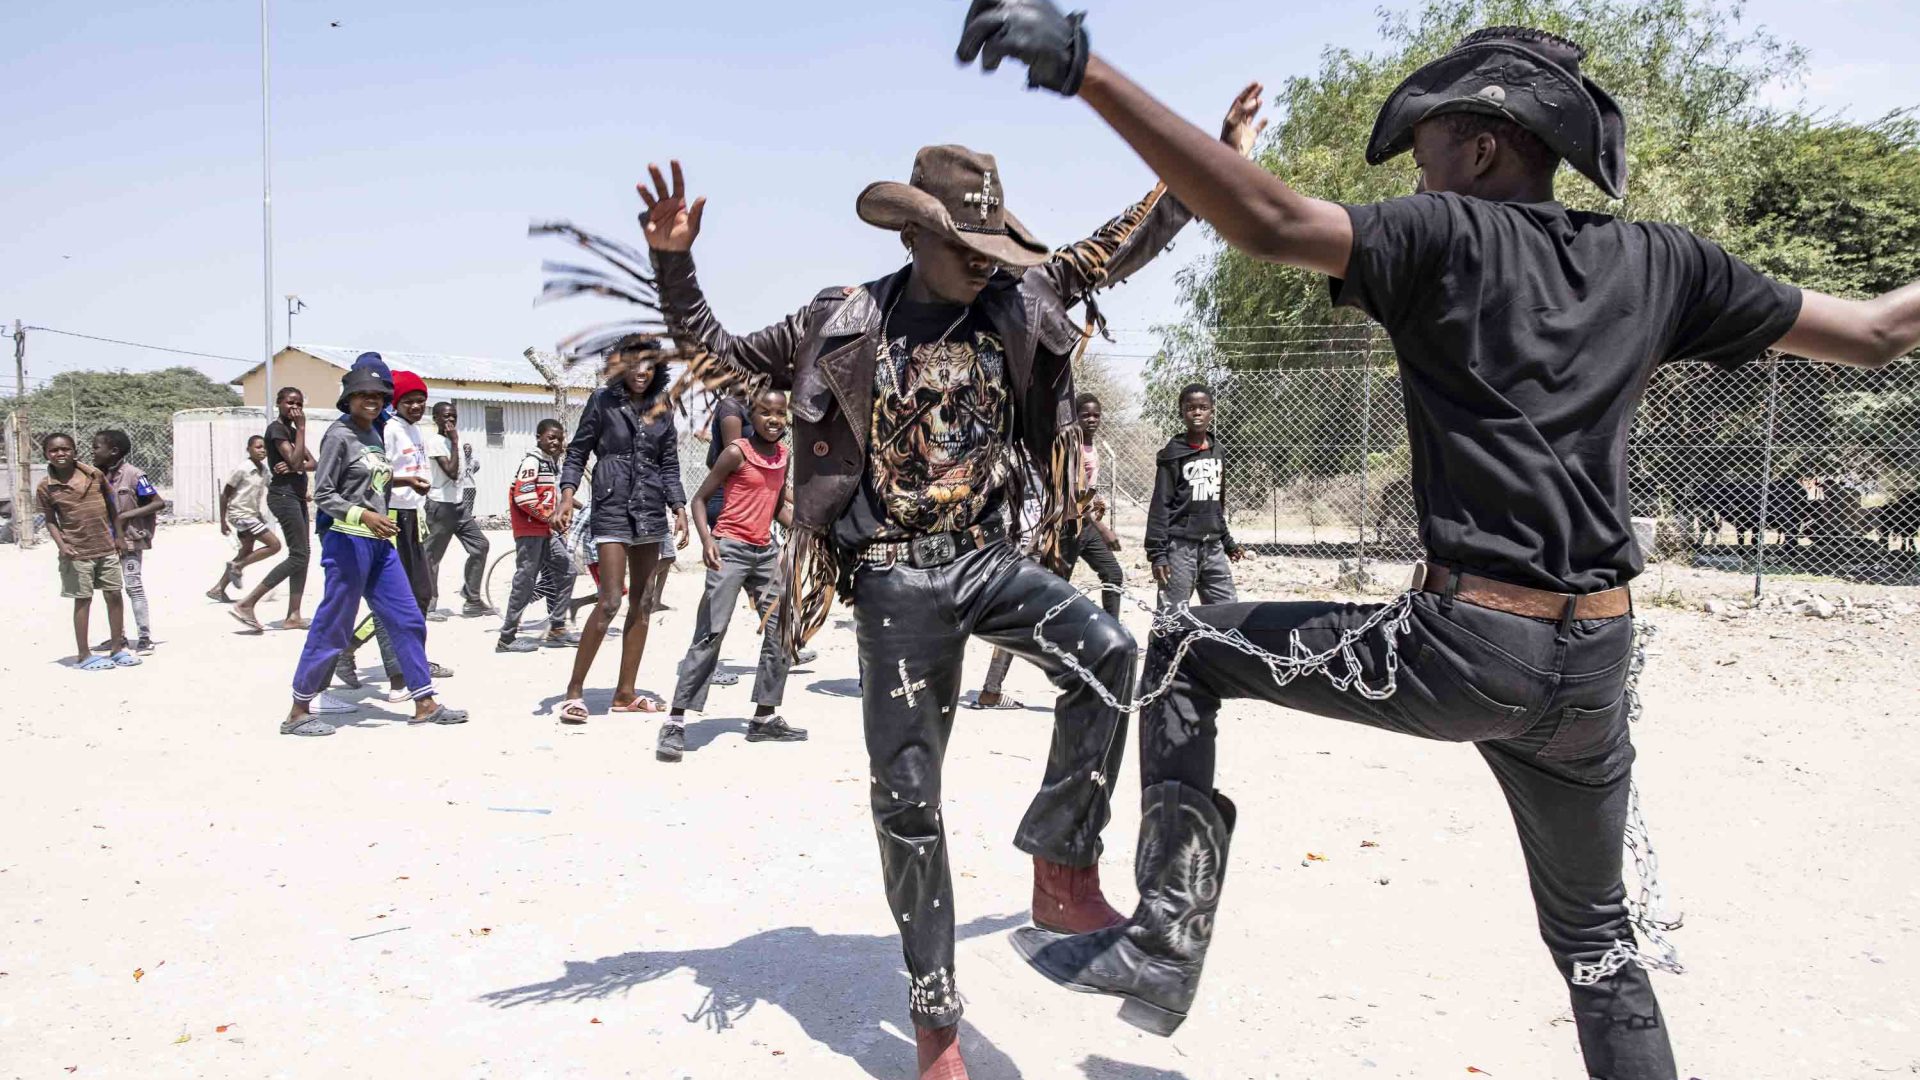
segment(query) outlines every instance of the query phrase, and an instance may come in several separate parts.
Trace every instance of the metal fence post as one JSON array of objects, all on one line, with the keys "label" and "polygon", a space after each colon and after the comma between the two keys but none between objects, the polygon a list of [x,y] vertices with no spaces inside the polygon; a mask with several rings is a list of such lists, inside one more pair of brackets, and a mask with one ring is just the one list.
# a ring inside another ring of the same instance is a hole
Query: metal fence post
[{"label": "metal fence post", "polygon": [[31,473],[30,431],[26,373],[26,332],[21,322],[16,320],[13,328],[14,350],[16,366],[16,393],[13,425],[14,487],[14,529],[17,546],[23,549],[32,546],[34,532]]},{"label": "metal fence post", "polygon": [[1766,547],[1765,535],[1768,523],[1769,497],[1771,485],[1771,457],[1775,435],[1780,357],[1776,354],[1770,359],[1767,420],[1762,449],[1763,453],[1756,536],[1754,595],[1756,600],[1762,595]]},{"label": "metal fence post", "polygon": [[1361,487],[1358,528],[1358,553],[1356,582],[1364,582],[1366,555],[1365,529],[1370,498],[1369,468],[1371,396],[1371,364],[1372,354],[1370,348],[1363,356],[1363,363],[1360,369],[1362,381],[1362,401],[1359,455],[1359,470]]}]

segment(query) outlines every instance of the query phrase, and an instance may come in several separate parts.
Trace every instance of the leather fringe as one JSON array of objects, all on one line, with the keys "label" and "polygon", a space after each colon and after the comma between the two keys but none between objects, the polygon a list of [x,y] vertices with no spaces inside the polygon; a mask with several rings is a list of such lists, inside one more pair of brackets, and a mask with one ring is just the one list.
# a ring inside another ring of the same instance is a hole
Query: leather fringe
[{"label": "leather fringe", "polygon": [[1078,489],[1082,466],[1082,442],[1080,425],[1076,422],[1061,429],[1055,434],[1041,494],[1041,515],[1036,531],[1033,548],[1036,558],[1045,566],[1057,573],[1065,569],[1065,540],[1078,533],[1082,512]]},{"label": "leather fringe", "polygon": [[782,647],[789,659],[794,658],[827,622],[839,587],[841,569],[825,529],[797,527],[790,531],[786,548],[782,554],[785,588],[779,601],[778,613]]},{"label": "leather fringe", "polygon": [[1107,323],[1094,300],[1094,293],[1108,283],[1108,267],[1113,257],[1141,226],[1146,218],[1167,194],[1167,186],[1163,182],[1156,185],[1141,201],[1110,221],[1090,237],[1055,252],[1054,258],[1067,262],[1086,283],[1085,301],[1089,334],[1096,329],[1102,337],[1112,340],[1107,331]]}]

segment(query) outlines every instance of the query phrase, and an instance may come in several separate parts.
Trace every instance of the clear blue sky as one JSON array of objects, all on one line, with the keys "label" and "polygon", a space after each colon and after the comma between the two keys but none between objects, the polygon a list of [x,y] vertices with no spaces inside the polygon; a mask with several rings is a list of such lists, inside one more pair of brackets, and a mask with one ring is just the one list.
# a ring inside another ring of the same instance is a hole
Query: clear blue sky
[{"label": "clear blue sky", "polygon": [[[1076,238],[1149,188],[1151,175],[1082,105],[1024,91],[1020,74],[958,71],[950,59],[964,0],[908,0],[848,5],[752,0],[422,4],[394,0],[274,0],[275,295],[299,292],[311,306],[295,329],[300,341],[510,357],[601,314],[584,300],[534,311],[539,258],[566,250],[524,238],[530,218],[556,216],[634,237],[632,184],[649,161],[679,156],[710,205],[698,253],[715,309],[737,330],[760,325],[798,306],[822,286],[868,280],[900,262],[898,241],[853,217],[853,196],[871,179],[903,178],[919,144],[954,140],[997,154],[1011,205],[1050,243]],[[161,4],[99,0],[85,4],[6,4],[0,10],[7,104],[0,118],[0,318],[241,357],[261,355],[258,8],[248,0]],[[1186,114],[1211,126],[1240,84],[1310,71],[1324,45],[1368,46],[1377,20],[1357,5],[1234,0],[1086,0],[1096,47]],[[1909,0],[1752,0],[1749,18],[1812,50],[1811,82],[1776,94],[1863,116],[1920,103],[1920,25]],[[1199,229],[1105,305],[1129,354],[1148,351],[1146,327],[1177,315],[1175,272],[1211,243]],[[224,379],[244,368],[40,335],[30,340],[30,377],[73,368],[148,368],[188,361]]]}]

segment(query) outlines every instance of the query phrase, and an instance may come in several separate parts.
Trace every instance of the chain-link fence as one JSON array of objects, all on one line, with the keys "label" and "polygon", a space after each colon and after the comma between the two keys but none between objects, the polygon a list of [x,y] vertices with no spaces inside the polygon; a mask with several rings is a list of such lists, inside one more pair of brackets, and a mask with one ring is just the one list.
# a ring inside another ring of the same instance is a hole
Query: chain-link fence
[{"label": "chain-link fence", "polygon": [[[51,433],[65,433],[74,438],[80,459],[91,463],[94,436],[102,431],[113,430],[125,433],[133,447],[127,459],[143,470],[164,495],[172,488],[174,459],[172,422],[70,413],[38,414],[31,415],[27,425],[29,437],[28,459],[24,464],[28,482],[29,505],[18,509],[19,520],[35,521],[35,532],[44,535],[31,502],[31,490],[47,475],[42,441]],[[0,524],[7,537],[0,542],[12,541],[16,468],[22,467],[14,459],[16,416],[9,414],[5,423],[4,449],[0,454],[0,516],[8,519]]]},{"label": "chain-link fence", "polygon": [[[1629,451],[1631,513],[1647,561],[1750,576],[1757,590],[1768,575],[1813,576],[1884,585],[1920,585],[1920,361],[1904,359],[1878,372],[1772,357],[1730,372],[1702,363],[1675,363],[1656,368],[1637,416]],[[1270,351],[1267,362],[1307,361],[1316,365],[1216,374],[1217,429],[1227,456],[1227,492],[1236,538],[1277,556],[1408,563],[1421,555],[1400,377],[1384,337],[1364,346],[1343,343],[1337,355]],[[1107,489],[1122,519],[1143,520],[1153,481],[1153,457],[1175,429],[1171,391],[1147,410],[1164,421],[1107,424],[1101,442],[1108,448]]]},{"label": "chain-link fence", "polygon": [[[1656,368],[1638,412],[1629,455],[1632,512],[1648,563],[1743,575],[1759,588],[1767,576],[1801,575],[1885,585],[1920,585],[1920,360],[1905,360],[1872,372],[1784,358],[1761,361],[1731,372],[1692,362]],[[1227,492],[1237,538],[1275,556],[1347,561],[1360,571],[1372,563],[1407,563],[1421,556],[1401,386],[1389,343],[1375,331],[1345,326],[1309,341],[1228,342],[1214,358],[1217,368],[1254,361],[1277,365],[1265,370],[1216,370],[1217,428],[1228,457]],[[1110,402],[1099,441],[1104,451],[1103,483],[1118,526],[1143,531],[1156,455],[1177,428],[1170,392],[1134,411]],[[30,482],[45,475],[37,440],[48,431],[69,431],[87,455],[95,432],[125,430],[134,445],[130,456],[171,499],[176,485],[173,423],[86,416],[34,417]],[[680,421],[682,478],[690,497],[706,473],[705,423],[698,410]],[[12,493],[11,428],[3,464]]]}]

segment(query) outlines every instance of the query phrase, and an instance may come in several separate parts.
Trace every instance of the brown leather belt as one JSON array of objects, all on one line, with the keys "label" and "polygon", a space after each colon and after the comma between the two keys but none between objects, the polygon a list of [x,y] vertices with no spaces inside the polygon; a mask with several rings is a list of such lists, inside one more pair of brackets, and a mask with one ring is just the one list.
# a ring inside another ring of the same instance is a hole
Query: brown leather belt
[{"label": "brown leather belt", "polygon": [[[1547,620],[1569,618],[1576,620],[1608,619],[1630,614],[1632,609],[1630,589],[1624,586],[1600,592],[1580,595],[1566,594],[1516,585],[1463,573],[1458,575],[1458,584],[1451,591],[1455,599],[1478,606],[1521,616]],[[1415,567],[1413,588],[1431,593],[1446,594],[1455,575],[1448,568],[1423,563]],[[1569,603],[1573,611],[1568,615]]]}]

